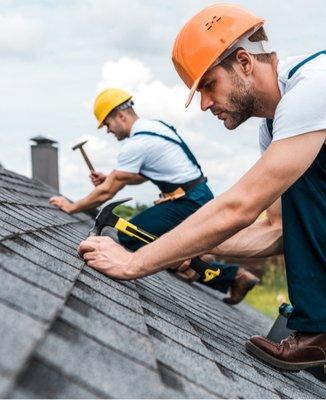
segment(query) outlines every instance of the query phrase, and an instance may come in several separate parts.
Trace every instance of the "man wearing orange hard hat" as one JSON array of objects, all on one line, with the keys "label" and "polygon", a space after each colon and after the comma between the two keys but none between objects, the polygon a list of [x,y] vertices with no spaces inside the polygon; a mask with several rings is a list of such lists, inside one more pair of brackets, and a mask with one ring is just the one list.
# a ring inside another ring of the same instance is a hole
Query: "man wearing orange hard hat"
[{"label": "man wearing orange hard hat", "polygon": [[[263,20],[241,7],[230,4],[217,4],[206,8],[189,20],[177,36],[173,50],[173,62],[178,73],[190,90],[187,106],[197,90],[200,94],[202,111],[209,110],[223,122],[226,128],[234,129],[251,117],[261,117],[259,139],[262,155],[253,167],[229,190],[212,200],[174,229],[156,241],[131,254],[107,238],[91,238],[81,243],[78,249],[90,265],[108,275],[120,279],[133,279],[151,274],[198,255],[209,253],[219,256],[248,257],[264,257],[284,253],[286,264],[289,294],[293,309],[287,326],[296,332],[278,344],[259,336],[252,337],[246,344],[247,350],[267,363],[284,370],[297,370],[326,365],[326,151],[326,51],[279,60],[275,52],[269,52]],[[267,210],[267,220],[256,220],[263,210]]]}]

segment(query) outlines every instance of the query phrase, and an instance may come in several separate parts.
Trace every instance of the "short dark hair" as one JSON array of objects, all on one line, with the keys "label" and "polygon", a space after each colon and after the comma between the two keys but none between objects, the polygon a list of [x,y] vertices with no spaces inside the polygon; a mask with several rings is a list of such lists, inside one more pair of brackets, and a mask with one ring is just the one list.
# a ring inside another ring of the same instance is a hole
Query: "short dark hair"
[{"label": "short dark hair", "polygon": [[[228,70],[234,69],[233,68],[233,64],[236,60],[237,51],[244,48],[239,47],[234,51],[220,63],[219,64],[219,65]],[[247,39],[250,40],[248,41],[255,42],[264,41],[268,41],[268,38],[266,33],[263,27],[261,27]],[[273,59],[274,55],[276,55],[275,51],[270,53],[252,54],[253,57],[258,61],[264,63],[271,63]]]}]

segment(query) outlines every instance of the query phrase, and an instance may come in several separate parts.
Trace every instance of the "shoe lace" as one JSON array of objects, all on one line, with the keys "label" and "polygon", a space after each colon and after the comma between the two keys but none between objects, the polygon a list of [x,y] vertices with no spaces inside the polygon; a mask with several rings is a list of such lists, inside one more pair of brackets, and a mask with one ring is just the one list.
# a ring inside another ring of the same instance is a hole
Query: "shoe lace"
[{"label": "shoe lace", "polygon": [[291,345],[296,344],[299,338],[300,337],[299,332],[294,332],[287,337],[288,338],[283,339],[280,343],[280,345],[283,345],[287,343],[291,346]]}]

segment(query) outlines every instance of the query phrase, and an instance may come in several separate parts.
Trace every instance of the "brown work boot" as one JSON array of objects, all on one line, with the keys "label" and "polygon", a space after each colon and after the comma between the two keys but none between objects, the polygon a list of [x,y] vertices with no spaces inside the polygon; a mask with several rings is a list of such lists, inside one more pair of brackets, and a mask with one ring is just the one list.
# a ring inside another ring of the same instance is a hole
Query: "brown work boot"
[{"label": "brown work boot", "polygon": [[230,287],[230,297],[224,298],[223,301],[229,305],[233,305],[237,304],[243,300],[246,295],[255,285],[260,283],[260,280],[254,275],[245,269],[240,267],[237,272],[235,277]]},{"label": "brown work boot", "polygon": [[309,333],[295,332],[287,338],[282,340],[281,343],[275,343],[262,336],[254,336],[249,339],[246,344],[246,350],[263,361],[277,368],[290,371],[297,371],[311,367],[326,366],[326,333],[313,334]]}]

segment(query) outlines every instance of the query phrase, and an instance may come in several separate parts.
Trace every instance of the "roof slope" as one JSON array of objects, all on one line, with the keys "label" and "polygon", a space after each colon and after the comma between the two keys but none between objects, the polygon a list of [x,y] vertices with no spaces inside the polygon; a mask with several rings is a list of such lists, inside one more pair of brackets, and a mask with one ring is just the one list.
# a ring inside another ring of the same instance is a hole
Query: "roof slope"
[{"label": "roof slope", "polygon": [[245,339],[258,332],[266,333],[272,322],[244,304],[233,308],[221,303],[219,293],[195,284],[190,286],[166,272],[132,282],[114,281],[86,266],[76,253],[76,245],[87,236],[91,220],[85,215],[69,216],[47,204],[52,190],[38,182],[1,169],[0,177],[0,397],[19,398],[118,398],[180,397],[211,398],[218,397],[295,398],[326,397],[325,385],[303,372],[297,374],[281,373],[252,358],[244,350]]}]

